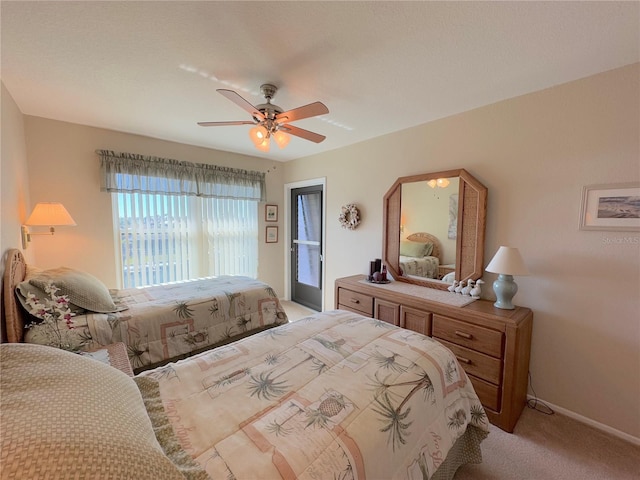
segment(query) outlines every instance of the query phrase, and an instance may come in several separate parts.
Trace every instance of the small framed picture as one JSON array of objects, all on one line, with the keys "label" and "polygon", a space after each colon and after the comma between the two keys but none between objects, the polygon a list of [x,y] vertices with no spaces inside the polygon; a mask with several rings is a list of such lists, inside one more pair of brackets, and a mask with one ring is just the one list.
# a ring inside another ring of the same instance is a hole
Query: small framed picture
[{"label": "small framed picture", "polygon": [[277,243],[278,241],[278,227],[276,226],[267,226],[266,229],[266,243]]},{"label": "small framed picture", "polygon": [[265,221],[270,222],[277,222],[278,220],[278,206],[276,205],[266,205],[265,208]]},{"label": "small framed picture", "polygon": [[584,186],[583,191],[580,222],[580,230],[636,231],[640,231],[640,184],[612,184],[610,185],[596,185]]}]

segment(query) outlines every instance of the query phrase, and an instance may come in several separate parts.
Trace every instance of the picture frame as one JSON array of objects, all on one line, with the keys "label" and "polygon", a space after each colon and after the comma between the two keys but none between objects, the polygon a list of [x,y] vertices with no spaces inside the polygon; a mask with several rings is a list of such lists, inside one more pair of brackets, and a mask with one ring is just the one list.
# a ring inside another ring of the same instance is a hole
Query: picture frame
[{"label": "picture frame", "polygon": [[265,221],[268,222],[277,222],[278,220],[278,206],[276,205],[266,205],[265,208]]},{"label": "picture frame", "polygon": [[266,229],[266,234],[265,239],[266,243],[277,243],[278,241],[278,227],[276,226],[267,226]]},{"label": "picture frame", "polygon": [[583,187],[580,220],[580,230],[625,231],[640,231],[640,183],[622,183],[620,184],[608,184],[590,185]]}]

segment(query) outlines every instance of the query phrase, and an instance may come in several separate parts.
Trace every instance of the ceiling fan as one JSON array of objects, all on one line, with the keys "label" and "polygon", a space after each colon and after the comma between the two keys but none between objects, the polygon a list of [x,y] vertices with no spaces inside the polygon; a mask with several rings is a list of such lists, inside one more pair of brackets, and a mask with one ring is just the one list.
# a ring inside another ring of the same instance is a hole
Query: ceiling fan
[{"label": "ceiling fan", "polygon": [[250,137],[258,149],[264,151],[269,151],[270,138],[273,138],[280,148],[284,148],[290,141],[289,134],[317,143],[322,142],[326,137],[322,135],[290,125],[290,122],[329,113],[328,109],[322,102],[316,102],[286,111],[271,102],[277,91],[277,87],[271,84],[264,84],[260,87],[262,95],[266,98],[266,103],[254,106],[234,91],[226,89],[217,89],[218,92],[248,112],[252,117],[254,121],[198,122],[199,126],[255,125],[249,132]]}]

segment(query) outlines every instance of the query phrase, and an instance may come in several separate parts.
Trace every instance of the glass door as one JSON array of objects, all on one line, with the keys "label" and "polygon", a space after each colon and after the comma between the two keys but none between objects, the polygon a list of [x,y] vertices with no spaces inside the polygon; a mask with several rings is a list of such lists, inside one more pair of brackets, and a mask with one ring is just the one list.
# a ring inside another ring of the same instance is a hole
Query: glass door
[{"label": "glass door", "polygon": [[292,211],[291,220],[291,281],[291,300],[321,312],[322,304],[322,206],[323,185],[315,185],[291,190],[291,207]]}]

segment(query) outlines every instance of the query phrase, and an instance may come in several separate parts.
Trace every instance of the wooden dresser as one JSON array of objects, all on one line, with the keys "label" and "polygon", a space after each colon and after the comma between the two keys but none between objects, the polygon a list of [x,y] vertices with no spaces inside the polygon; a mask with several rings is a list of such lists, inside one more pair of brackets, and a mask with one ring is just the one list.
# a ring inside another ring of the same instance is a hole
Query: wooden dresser
[{"label": "wooden dresser", "polygon": [[452,350],[469,377],[483,405],[491,423],[508,432],[512,432],[526,402],[533,313],[530,309],[521,307],[510,310],[494,308],[492,301],[478,300],[463,307],[456,307],[396,291],[390,291],[375,285],[363,283],[363,274],[337,279],[335,283],[335,298],[336,308],[355,312],[433,337]]}]

